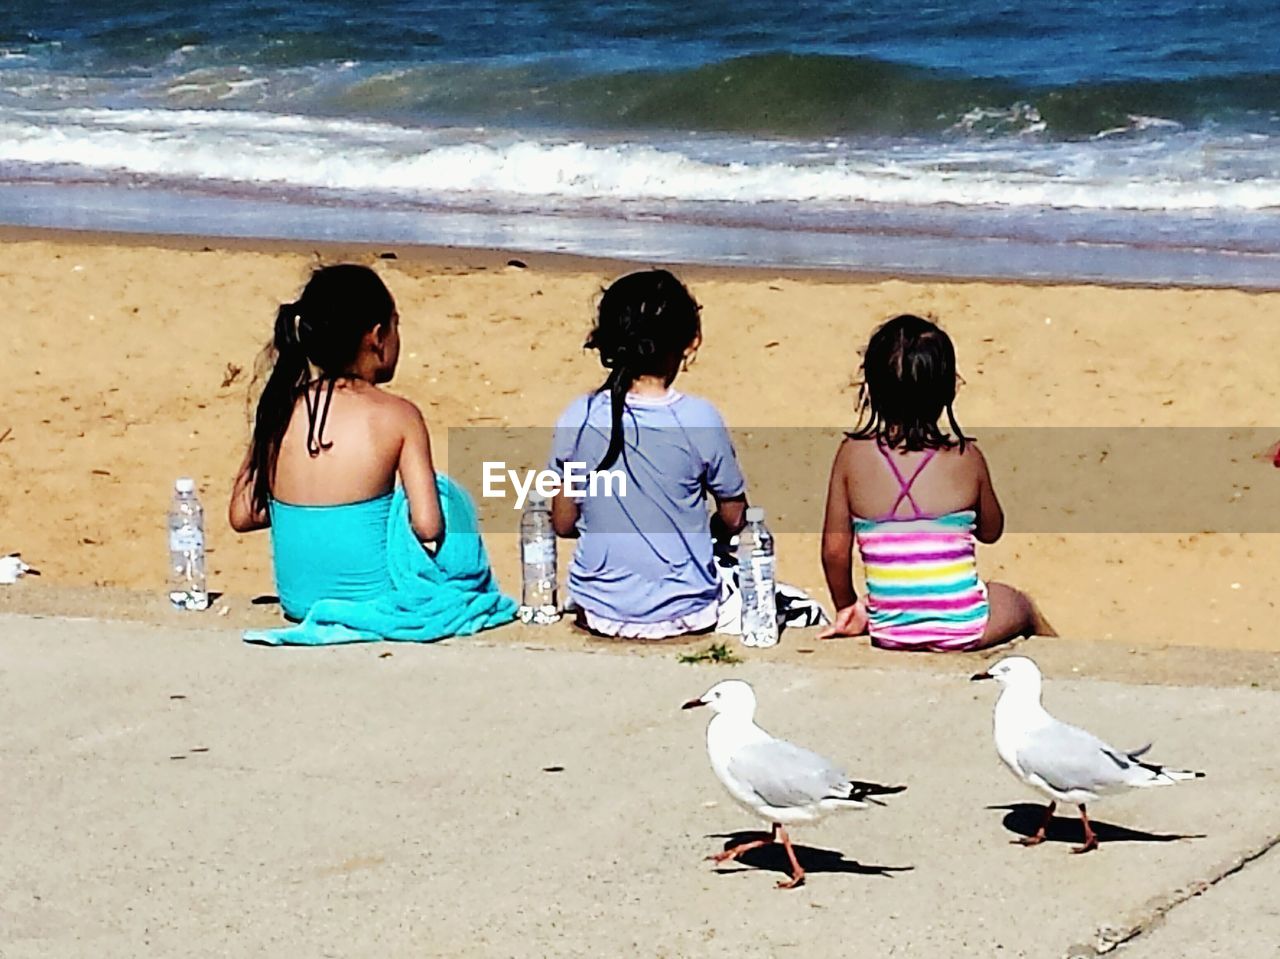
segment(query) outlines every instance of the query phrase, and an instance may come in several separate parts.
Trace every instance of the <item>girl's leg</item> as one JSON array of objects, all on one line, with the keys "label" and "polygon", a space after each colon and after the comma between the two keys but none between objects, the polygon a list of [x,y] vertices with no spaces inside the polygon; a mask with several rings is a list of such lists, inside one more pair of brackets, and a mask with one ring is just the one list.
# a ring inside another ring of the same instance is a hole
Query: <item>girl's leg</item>
[{"label": "girl's leg", "polygon": [[988,593],[989,615],[981,642],[976,648],[986,648],[1006,642],[1014,638],[1032,635],[1055,636],[1053,629],[1041,615],[1030,598],[1023,593],[1003,583],[992,582],[987,584]]}]

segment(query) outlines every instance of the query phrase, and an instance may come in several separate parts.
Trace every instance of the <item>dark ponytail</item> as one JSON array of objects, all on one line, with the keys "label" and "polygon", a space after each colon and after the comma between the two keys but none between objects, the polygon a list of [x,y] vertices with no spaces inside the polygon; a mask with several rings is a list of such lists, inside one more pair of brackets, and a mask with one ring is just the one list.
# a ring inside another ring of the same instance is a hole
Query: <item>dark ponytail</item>
[{"label": "dark ponytail", "polygon": [[598,309],[597,323],[585,342],[585,348],[598,351],[602,365],[611,372],[598,392],[609,391],[611,410],[611,429],[609,446],[596,470],[609,469],[624,452],[625,434],[623,425],[626,397],[637,378],[644,376],[662,376],[669,382],[674,379],[685,351],[700,334],[700,307],[680,281],[667,270],[651,270],[629,274],[615,281],[603,294]]},{"label": "dark ponytail", "polygon": [[256,407],[248,468],[252,481],[252,501],[255,511],[267,512],[280,444],[289,425],[296,402],[311,382],[311,367],[331,383],[347,372],[357,358],[365,334],[380,324],[388,324],[395,309],[392,296],[376,273],[367,267],[344,264],[315,269],[298,301],[278,307],[272,341],[265,352],[272,365]]},{"label": "dark ponytail", "polygon": [[295,303],[279,306],[275,323],[273,340],[269,350],[274,356],[274,363],[265,384],[256,409],[250,458],[250,472],[253,478],[252,499],[255,511],[266,512],[269,503],[271,483],[280,442],[290,421],[296,397],[309,381],[309,367],[298,338],[299,306]]},{"label": "dark ponytail", "polygon": [[624,452],[625,431],[623,421],[626,397],[635,378],[634,374],[627,371],[624,366],[612,371],[601,390],[608,389],[610,397],[611,426],[609,446],[596,470],[605,470],[610,468]]}]

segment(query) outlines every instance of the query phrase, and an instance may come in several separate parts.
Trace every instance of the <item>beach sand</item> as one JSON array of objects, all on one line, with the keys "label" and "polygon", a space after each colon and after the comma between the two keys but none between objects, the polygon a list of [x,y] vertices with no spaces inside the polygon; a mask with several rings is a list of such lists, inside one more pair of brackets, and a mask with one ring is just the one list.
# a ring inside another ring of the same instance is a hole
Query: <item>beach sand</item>
[{"label": "beach sand", "polygon": [[[1280,536],[1264,532],[1118,531],[1112,519],[1089,520],[1099,494],[1095,481],[1068,522],[1031,524],[1036,489],[1053,487],[1059,499],[1105,475],[1101,495],[1125,504],[1212,500],[1206,522],[1280,494],[1280,473],[1261,457],[1268,426],[1280,404],[1280,387],[1272,373],[1280,347],[1280,293],[911,280],[819,273],[679,268],[703,307],[705,344],[678,388],[710,398],[734,428],[762,431],[738,440],[744,464],[778,530],[780,576],[827,599],[818,557],[816,524],[838,428],[853,424],[857,352],[876,323],[900,311],[936,316],[956,341],[964,384],[956,405],[960,422],[985,443],[998,492],[1005,492],[1011,533],[979,554],[982,574],[1029,590],[1060,634],[1143,646],[1186,645],[1274,649],[1272,583],[1280,572]],[[165,580],[164,516],[175,476],[196,476],[207,512],[211,588],[239,598],[272,592],[268,535],[235,536],[224,524],[226,494],[248,437],[250,384],[278,302],[293,299],[314,263],[351,259],[377,265],[398,301],[405,345],[393,389],[421,404],[443,466],[464,427],[548,427],[572,396],[600,385],[601,369],[581,347],[599,291],[625,264],[548,256],[519,256],[525,267],[508,266],[508,253],[10,231],[0,234],[0,295],[6,393],[0,426],[0,552],[19,550],[44,576],[23,582],[28,605],[45,590],[99,586],[159,593]],[[1015,427],[1089,427],[1126,466],[1112,475],[1080,465],[1068,475],[1025,443],[989,444],[982,437]],[[1136,427],[1240,427],[1215,463],[1215,441],[1194,446],[1182,471],[1126,447]],[[513,509],[485,504],[489,549],[504,589],[518,590]],[[481,478],[469,468],[459,479],[478,494]],[[799,428],[832,429],[827,446]],[[803,454],[779,455],[794,434]]]}]

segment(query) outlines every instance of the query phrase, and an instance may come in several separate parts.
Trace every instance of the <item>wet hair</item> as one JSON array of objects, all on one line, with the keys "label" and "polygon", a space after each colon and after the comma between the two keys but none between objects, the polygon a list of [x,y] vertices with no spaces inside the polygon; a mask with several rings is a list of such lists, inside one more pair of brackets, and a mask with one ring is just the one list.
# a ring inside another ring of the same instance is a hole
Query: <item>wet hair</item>
[{"label": "wet hair", "polygon": [[700,333],[700,307],[686,288],[673,274],[665,270],[656,269],[628,274],[615,281],[604,293],[599,304],[596,325],[587,338],[585,348],[598,351],[602,365],[610,372],[598,392],[609,391],[612,423],[609,446],[597,469],[609,469],[624,451],[623,416],[627,394],[637,378],[648,375],[674,378],[684,353]]},{"label": "wet hair", "polygon": [[[273,339],[266,352],[273,364],[256,407],[249,462],[254,509],[267,510],[280,445],[300,393],[307,399],[310,428],[307,448],[313,457],[330,445],[323,442],[323,427],[336,381],[348,372],[358,357],[364,336],[380,324],[390,324],[395,302],[382,280],[372,269],[360,265],[344,264],[316,268],[296,302],[281,305],[277,311]],[[328,380],[323,412],[319,411],[319,390],[313,407],[308,390],[313,366],[322,384]]]},{"label": "wet hair", "polygon": [[[889,320],[873,331],[862,361],[863,382],[859,426],[849,435],[856,439],[874,439],[888,449],[901,448],[906,451],[950,448],[956,445],[963,451],[966,440],[952,409],[957,383],[955,351],[950,338],[934,323],[915,315],[903,314]],[[938,422],[945,410],[954,437],[939,429]]]}]

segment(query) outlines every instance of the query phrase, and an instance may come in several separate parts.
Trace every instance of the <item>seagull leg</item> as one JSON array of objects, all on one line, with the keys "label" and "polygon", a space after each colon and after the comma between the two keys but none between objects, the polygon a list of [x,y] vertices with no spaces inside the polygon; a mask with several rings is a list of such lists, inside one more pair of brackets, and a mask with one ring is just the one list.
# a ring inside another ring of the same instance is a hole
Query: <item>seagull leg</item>
[{"label": "seagull leg", "polygon": [[1037,845],[1045,841],[1047,829],[1053,817],[1056,807],[1056,802],[1052,801],[1045,807],[1044,817],[1035,835],[1024,837],[1011,841],[1014,843],[1029,847]]},{"label": "seagull leg", "polygon": [[1084,845],[1077,847],[1073,847],[1072,852],[1076,854],[1081,854],[1098,848],[1098,840],[1088,819],[1085,804],[1079,804],[1079,808],[1084,832]]},{"label": "seagull leg", "polygon": [[792,889],[804,883],[805,873],[798,861],[788,836],[784,828],[775,824],[775,834],[780,834],[784,847],[793,869],[792,877],[786,881],[780,881],[776,886],[780,889]]},{"label": "seagull leg", "polygon": [[754,849],[776,842],[778,837],[779,825],[774,823],[771,836],[767,839],[757,839],[734,846],[719,853],[706,857],[708,860],[720,863],[736,859],[741,855]]}]

